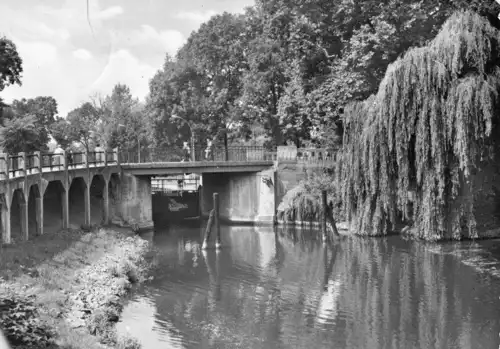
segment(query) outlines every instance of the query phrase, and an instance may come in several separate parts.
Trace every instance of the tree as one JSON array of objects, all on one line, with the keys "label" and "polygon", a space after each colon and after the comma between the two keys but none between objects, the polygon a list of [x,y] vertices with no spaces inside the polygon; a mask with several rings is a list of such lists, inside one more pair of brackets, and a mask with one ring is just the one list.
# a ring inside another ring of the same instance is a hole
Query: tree
[{"label": "tree", "polygon": [[[496,192],[491,183],[497,172],[494,166],[500,161],[500,129],[498,121],[500,78],[500,60],[498,54],[500,47],[500,31],[491,26],[486,19],[472,12],[458,12],[448,19],[437,36],[427,46],[412,49],[389,66],[376,94],[365,101],[352,104],[346,110],[344,122],[345,131],[342,155],[342,201],[353,230],[369,235],[385,234],[402,221],[412,226],[416,237],[433,240],[446,239],[477,238],[479,229],[488,229],[488,225],[478,219],[477,203],[487,200],[482,193]],[[474,174],[485,171],[485,176],[479,178],[482,190],[478,191]],[[493,215],[496,224],[500,223],[500,217]],[[409,192],[413,192],[415,197],[410,201]]]},{"label": "tree", "polygon": [[0,37],[0,92],[6,87],[10,85],[15,84],[21,85],[22,64],[22,60],[17,51],[16,45],[10,40],[3,36],[4,37]]},{"label": "tree", "polygon": [[97,124],[99,119],[99,115],[93,105],[89,102],[84,102],[80,107],[73,110],[68,114],[67,119],[70,124],[70,131],[71,139],[80,142],[84,146],[86,151],[90,151],[91,143],[95,135],[97,128]]},{"label": "tree", "polygon": [[[10,40],[3,36],[0,36],[0,92],[6,87],[10,85],[15,84],[21,85],[22,64],[22,60],[19,55],[16,47],[14,43]],[[4,120],[3,111],[7,106],[0,96],[0,119]]]},{"label": "tree", "polygon": [[28,99],[14,100],[11,107],[12,107],[15,117],[33,116],[35,119],[35,126],[37,129],[39,136],[39,143],[41,148],[45,148],[50,139],[49,135],[52,124],[55,122],[58,111],[56,100],[52,97],[41,96],[33,99]]},{"label": "tree", "polygon": [[36,126],[36,120],[34,116],[25,116],[25,117],[9,119],[5,120],[5,126],[0,128],[0,144],[6,152],[13,154],[21,152],[32,152],[40,150],[38,146],[38,130]]},{"label": "tree", "polygon": [[58,117],[55,121],[51,126],[50,132],[55,141],[64,149],[68,149],[73,141],[71,133],[71,125],[66,119]]}]

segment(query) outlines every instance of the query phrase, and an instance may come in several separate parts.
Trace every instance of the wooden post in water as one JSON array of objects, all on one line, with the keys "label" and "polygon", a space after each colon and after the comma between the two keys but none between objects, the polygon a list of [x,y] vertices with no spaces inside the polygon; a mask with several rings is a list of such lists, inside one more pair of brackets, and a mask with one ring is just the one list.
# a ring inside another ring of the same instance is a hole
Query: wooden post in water
[{"label": "wooden post in water", "polygon": [[219,194],[214,192],[213,197],[213,205],[215,213],[214,215],[215,217],[215,225],[217,237],[216,238],[216,247],[218,250],[221,246],[221,241],[220,220],[220,213],[219,198]]},{"label": "wooden post in water", "polygon": [[205,231],[203,244],[202,245],[202,249],[204,250],[208,248],[208,242],[211,234],[211,230],[213,223],[215,215],[215,211],[213,208],[210,212],[209,217]]},{"label": "wooden post in water", "polygon": [[327,194],[326,190],[322,190],[322,209],[321,226],[323,242],[325,242],[328,240],[327,227],[327,217],[329,208],[327,202]]},{"label": "wooden post in water", "polygon": [[209,241],[212,229],[212,226],[215,226],[216,232],[216,247],[217,249],[221,247],[220,225],[219,212],[219,198],[218,193],[213,193],[213,208],[210,212],[209,219],[205,231],[204,240],[202,245],[202,249],[208,249],[208,241]]}]

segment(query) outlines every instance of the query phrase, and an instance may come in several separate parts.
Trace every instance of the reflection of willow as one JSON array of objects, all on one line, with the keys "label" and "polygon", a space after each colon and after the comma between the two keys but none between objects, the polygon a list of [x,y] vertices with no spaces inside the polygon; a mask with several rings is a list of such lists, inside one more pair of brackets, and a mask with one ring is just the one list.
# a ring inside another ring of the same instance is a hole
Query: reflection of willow
[{"label": "reflection of willow", "polygon": [[275,228],[277,233],[280,237],[284,237],[288,238],[295,244],[299,243],[304,244],[308,244],[313,243],[313,241],[321,238],[321,233],[318,228],[313,227],[315,226],[305,224],[307,225],[299,226],[292,225],[284,226],[278,226]]},{"label": "reflection of willow", "polygon": [[325,246],[323,249],[324,273],[322,287],[323,293],[319,301],[316,321],[318,324],[322,324],[326,322],[333,322],[337,315],[337,305],[340,292],[341,282],[341,276],[334,272],[334,267],[338,259],[338,255],[340,252],[340,247],[334,244],[331,248],[331,259],[328,255],[329,248]]},{"label": "reflection of willow", "polygon": [[464,343],[471,342],[468,319],[465,315],[473,309],[465,309],[462,300],[470,297],[467,291],[474,287],[460,280],[460,276],[456,276],[454,271],[445,269],[445,256],[431,253],[422,245],[415,243],[404,247],[411,249],[406,253],[388,244],[386,240],[348,239],[343,245],[344,256],[339,265],[349,287],[348,292],[341,292],[339,302],[351,314],[346,320],[343,347],[351,348],[355,347],[384,348],[386,343],[392,343],[393,347],[457,348],[468,347]]}]

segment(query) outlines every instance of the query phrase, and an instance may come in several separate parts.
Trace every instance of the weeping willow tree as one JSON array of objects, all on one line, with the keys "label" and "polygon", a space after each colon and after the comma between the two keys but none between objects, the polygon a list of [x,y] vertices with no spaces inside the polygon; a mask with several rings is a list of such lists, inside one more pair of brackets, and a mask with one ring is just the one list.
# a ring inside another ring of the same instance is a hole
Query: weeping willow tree
[{"label": "weeping willow tree", "polygon": [[[484,170],[500,174],[496,167],[500,139],[498,129],[498,92],[500,85],[500,32],[489,24],[483,17],[471,12],[458,12],[450,17],[434,40],[424,47],[412,49],[389,66],[376,94],[365,101],[350,105],[345,111],[345,133],[343,143],[341,170],[342,204],[353,230],[365,235],[382,235],[396,228],[401,221],[411,225],[413,233],[418,237],[430,240],[472,238],[478,237],[478,206],[485,197],[481,181],[487,178],[481,175]],[[480,222],[481,228],[487,227]]]}]

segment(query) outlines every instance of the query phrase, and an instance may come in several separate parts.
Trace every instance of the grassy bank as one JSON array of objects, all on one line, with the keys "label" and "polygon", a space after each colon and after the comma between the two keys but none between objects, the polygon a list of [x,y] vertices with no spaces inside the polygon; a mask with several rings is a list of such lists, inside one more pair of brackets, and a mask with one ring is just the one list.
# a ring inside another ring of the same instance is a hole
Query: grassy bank
[{"label": "grassy bank", "polygon": [[38,237],[32,240],[11,246],[3,246],[0,252],[0,324],[14,348],[41,348],[45,347],[70,349],[111,347],[120,348],[139,348],[131,338],[117,338],[114,326],[121,311],[121,299],[131,288],[133,284],[144,281],[148,270],[151,265],[147,260],[150,247],[148,242],[123,229],[107,229],[101,228],[89,233],[78,231],[63,231]]}]

